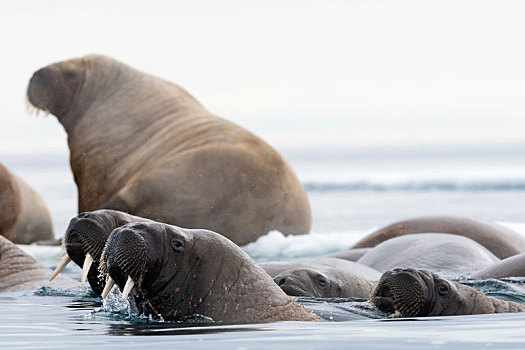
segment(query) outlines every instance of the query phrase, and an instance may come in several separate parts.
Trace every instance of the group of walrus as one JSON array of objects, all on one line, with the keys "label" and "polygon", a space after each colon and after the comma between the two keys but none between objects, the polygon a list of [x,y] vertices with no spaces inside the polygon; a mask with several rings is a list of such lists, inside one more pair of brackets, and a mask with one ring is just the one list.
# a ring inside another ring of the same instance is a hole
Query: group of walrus
[{"label": "group of walrus", "polygon": [[481,279],[525,276],[525,237],[498,224],[457,217],[421,217],[398,222],[373,232],[346,251],[311,259],[257,263],[239,248],[274,229],[287,234],[308,234],[311,224],[311,212],[306,193],[290,165],[276,150],[248,131],[207,111],[196,99],[179,86],[139,71],[108,57],[91,55],[49,65],[35,72],[29,83],[27,94],[31,106],[56,116],[67,132],[71,167],[78,190],[78,215],[71,220],[62,240],[65,255],[52,274],[14,244],[51,240],[53,236],[49,214],[41,198],[25,183],[0,164],[0,245],[0,292],[36,288],[47,283],[59,287],[73,286],[79,282],[59,274],[71,260],[82,268],[81,284],[87,280],[94,292],[105,298],[116,286],[135,312],[168,320],[185,320],[199,314],[223,323],[253,323],[291,320],[318,321],[323,320],[289,296],[306,296],[324,298],[365,298],[381,309],[401,317],[437,316],[525,311],[525,305],[490,297],[466,285],[450,280],[460,276]]}]

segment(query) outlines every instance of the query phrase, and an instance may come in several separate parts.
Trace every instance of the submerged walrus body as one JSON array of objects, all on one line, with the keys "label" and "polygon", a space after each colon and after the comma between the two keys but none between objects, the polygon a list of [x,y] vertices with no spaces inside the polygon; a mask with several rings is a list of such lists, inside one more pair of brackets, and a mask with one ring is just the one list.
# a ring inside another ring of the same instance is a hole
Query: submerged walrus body
[{"label": "submerged walrus body", "polygon": [[445,216],[431,216],[427,217],[420,217],[399,221],[384,227],[373,232],[354,244],[352,249],[373,247],[389,239],[406,235],[424,233],[447,233],[467,237],[481,244],[499,258],[504,259],[511,256],[525,252],[525,237],[514,231],[498,224],[484,221],[461,217]]},{"label": "submerged walrus body", "polygon": [[359,259],[358,263],[371,267],[381,272],[397,268],[412,268],[429,270],[448,277],[467,276],[482,268],[487,267],[499,262],[498,258],[483,246],[468,238],[450,234],[429,233],[425,234],[414,234],[393,238],[379,244]]},{"label": "submerged walrus body", "polygon": [[272,322],[289,320],[320,321],[318,317],[288,297],[254,261],[235,244],[219,234],[205,230],[183,229],[175,226],[153,222],[147,223],[131,223],[114,230],[109,237],[104,251],[101,269],[109,274],[108,286],[115,282],[123,293],[123,298],[129,297],[133,308],[146,315],[161,316],[166,320],[183,320],[199,315],[209,317],[216,322],[235,323],[251,323]]},{"label": "submerged walrus body", "polygon": [[515,302],[503,300],[487,296],[483,293],[471,287],[455,282],[448,281],[431,272],[425,270],[403,269],[397,269],[384,273],[371,297],[371,301],[381,309],[395,313],[396,316],[405,317],[442,316],[464,315],[498,313],[525,312],[525,306]]},{"label": "submerged walrus body", "polygon": [[50,214],[44,201],[40,195],[23,180],[11,172],[0,163],[0,235],[18,244],[28,244],[40,241],[52,240],[54,236],[51,218]]},{"label": "submerged walrus body", "polygon": [[290,166],[278,152],[262,140],[240,127],[209,112],[195,99],[179,86],[136,70],[108,57],[92,55],[50,65],[34,73],[28,88],[28,99],[36,108],[48,111],[56,116],[67,132],[71,166],[78,189],[78,210],[82,212],[103,208],[119,210],[135,215],[188,228],[205,228],[221,233],[240,245],[250,242],[272,230],[278,230],[286,234],[305,234],[309,232],[311,221],[310,208],[305,191]]}]

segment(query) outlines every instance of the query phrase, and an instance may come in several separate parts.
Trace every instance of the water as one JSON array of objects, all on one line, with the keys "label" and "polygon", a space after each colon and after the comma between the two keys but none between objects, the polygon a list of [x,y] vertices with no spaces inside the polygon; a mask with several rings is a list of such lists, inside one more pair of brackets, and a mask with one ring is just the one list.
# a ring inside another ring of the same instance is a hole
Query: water
[{"label": "water", "polygon": [[[427,348],[497,349],[525,348],[525,314],[484,315],[415,319],[390,319],[363,300],[322,300],[302,297],[298,301],[331,322],[319,323],[291,322],[255,325],[186,324],[152,321],[129,314],[125,304],[112,310],[85,287],[70,291],[42,289],[37,292],[31,291],[0,294],[0,348],[38,349],[83,348],[87,347],[109,348],[121,345],[131,348],[137,348],[266,349],[270,347],[292,349],[348,348],[381,349],[386,347],[398,349]],[[373,229],[397,220],[420,215],[461,215],[496,221],[525,234],[525,151],[525,145],[499,145],[449,147],[406,148],[289,150],[284,152],[308,190],[313,212],[312,234],[305,236],[284,237],[278,232],[273,232],[242,248],[257,260],[289,259],[320,255],[346,249]],[[76,190],[68,166],[67,154],[1,156],[0,161],[29,182],[44,196],[51,210],[57,235],[61,236],[70,219],[76,212]],[[511,279],[503,281],[466,282],[488,294],[525,303],[525,279]],[[50,268],[57,264],[60,252],[57,247],[22,247]],[[65,272],[78,279],[79,267],[71,266]]]}]

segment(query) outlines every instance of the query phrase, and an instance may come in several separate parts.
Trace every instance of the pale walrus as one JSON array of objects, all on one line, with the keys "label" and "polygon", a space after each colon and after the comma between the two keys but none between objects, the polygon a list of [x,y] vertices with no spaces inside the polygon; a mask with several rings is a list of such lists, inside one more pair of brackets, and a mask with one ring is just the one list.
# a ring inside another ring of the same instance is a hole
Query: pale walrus
[{"label": "pale walrus", "polygon": [[184,320],[199,314],[212,319],[216,322],[235,323],[259,323],[291,320],[312,321],[322,320],[287,296],[255,262],[235,244],[221,235],[207,230],[185,229],[165,224],[151,222],[149,223],[130,223],[114,230],[109,237],[104,251],[101,269],[107,271],[111,279],[108,284],[116,283],[122,291],[124,300],[129,296],[130,304],[137,312],[157,317],[161,316],[166,320]]},{"label": "pale walrus", "polygon": [[0,163],[0,235],[1,235],[18,244],[29,244],[39,241],[52,240],[54,236],[51,217],[44,201],[40,195],[23,180],[10,172]]},{"label": "pale walrus", "polygon": [[384,273],[370,299],[380,309],[394,313],[394,316],[405,317],[440,316],[466,315],[496,313],[525,312],[525,306],[515,302],[503,300],[487,296],[483,293],[471,287],[455,282],[448,281],[429,271],[409,269],[397,269]]},{"label": "pale walrus", "polygon": [[48,278],[50,270],[39,263],[34,259],[23,251],[13,243],[5,238],[0,236],[0,292],[4,292],[22,290],[29,290],[38,288],[44,285],[63,288],[77,286],[77,282],[65,276],[61,276],[52,282],[48,282]]},{"label": "pale walrus", "polygon": [[525,237],[512,230],[497,224],[463,217],[437,216],[419,217],[396,222],[373,232],[355,244],[351,249],[373,247],[382,242],[395,237],[417,233],[448,233],[467,237],[479,243],[489,250],[499,258],[503,259],[520,253],[525,252]]},{"label": "pale walrus", "polygon": [[68,133],[71,166],[78,189],[78,211],[83,212],[103,208],[119,210],[135,215],[188,228],[205,228],[221,233],[240,245],[250,242],[272,230],[278,230],[285,234],[305,234],[309,232],[311,221],[310,208],[305,191],[289,164],[278,152],[262,140],[244,129],[207,111],[200,103],[182,88],[165,80],[143,73],[108,57],[91,55],[53,64],[34,72],[28,87],[28,98],[32,105],[55,115]]},{"label": "pale walrus", "polygon": [[449,234],[429,233],[427,234],[414,234],[393,238],[379,244],[359,259],[358,263],[369,266],[381,272],[397,268],[412,268],[429,270],[450,277],[456,277],[460,275],[468,275],[482,268],[490,266],[499,261],[497,257],[484,247],[471,239],[465,237]]},{"label": "pale walrus", "polygon": [[493,278],[497,279],[509,277],[525,277],[525,252],[508,258],[500,261],[492,265],[478,271],[470,276],[471,278],[482,279],[486,279]]},{"label": "pale walrus", "polygon": [[284,261],[264,262],[259,264],[274,280],[277,285],[287,294],[293,296],[315,297],[322,298],[347,298],[351,297],[358,298],[367,298],[375,286],[375,282],[379,279],[381,274],[377,271],[367,266],[340,259],[323,257],[319,258],[296,261]]},{"label": "pale walrus", "polygon": [[85,283],[86,277],[94,292],[98,294],[102,293],[105,286],[105,282],[106,276],[98,271],[98,267],[100,263],[103,249],[110,234],[114,229],[130,222],[148,222],[150,220],[117,211],[101,209],[96,211],[80,213],[75,217],[71,219],[64,236],[63,241],[64,255],[62,260],[57,266],[50,278],[52,280],[72,261],[82,268],[81,283]]}]

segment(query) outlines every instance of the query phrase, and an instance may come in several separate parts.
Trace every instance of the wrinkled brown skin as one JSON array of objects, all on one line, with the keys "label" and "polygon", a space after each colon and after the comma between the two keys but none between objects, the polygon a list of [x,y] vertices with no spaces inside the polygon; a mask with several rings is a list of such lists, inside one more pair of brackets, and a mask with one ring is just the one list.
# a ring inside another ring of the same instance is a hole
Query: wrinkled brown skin
[{"label": "wrinkled brown skin", "polygon": [[381,272],[397,268],[409,268],[430,270],[444,275],[448,277],[467,276],[480,269],[494,264],[500,260],[482,245],[468,238],[456,235],[436,233],[423,233],[421,234],[414,234],[393,238],[379,244],[359,259],[358,263],[371,267]]},{"label": "wrinkled brown skin", "polygon": [[22,208],[22,201],[19,187],[13,175],[0,163],[0,235],[5,237],[8,239],[12,239],[15,229],[20,217]]},{"label": "wrinkled brown skin", "polygon": [[23,180],[15,175],[14,177],[20,190],[22,202],[22,208],[20,217],[11,240],[18,244],[29,244],[40,241],[49,241],[54,239],[53,227],[50,213],[46,204],[41,196]]},{"label": "wrinkled brown skin", "polygon": [[66,288],[78,286],[79,283],[65,276],[59,276],[51,282],[48,281],[51,270],[43,266],[15,245],[15,244],[3,237],[0,237],[0,292],[5,292],[23,290],[29,290],[36,289],[44,285],[56,287]]},{"label": "wrinkled brown skin", "polygon": [[480,270],[470,276],[472,278],[483,279],[487,279],[492,278],[497,279],[511,277],[525,277],[525,252],[508,258],[496,263],[493,265]]},{"label": "wrinkled brown skin", "polygon": [[79,193],[78,212],[90,211],[102,208],[119,210],[135,215],[188,228],[206,228],[223,234],[241,246],[272,230],[278,230],[285,234],[307,234],[311,225],[310,208],[305,191],[291,167],[278,152],[258,137],[238,126],[212,114],[182,88],[169,82],[141,72],[108,57],[92,55],[52,64],[34,73],[28,88],[28,98],[32,105],[55,115],[67,131],[71,166]]},{"label": "wrinkled brown skin", "polygon": [[244,252],[235,244],[221,235],[211,231],[185,229],[170,225],[153,222],[147,223],[131,223],[114,230],[108,239],[103,256],[104,268],[122,291],[128,275],[135,279],[135,286],[130,294],[131,304],[136,306],[141,313],[156,316],[161,315],[166,320],[183,320],[194,315],[201,315],[212,318],[215,322],[228,323],[258,323],[294,320],[299,321],[320,321],[322,320],[286,295],[260,267]]},{"label": "wrinkled brown skin", "polygon": [[[525,312],[525,306],[519,303],[489,297],[473,288],[459,283],[446,280],[433,273],[424,270],[404,269],[396,269],[383,274],[370,300],[380,308],[389,311],[397,310],[397,316],[406,317],[437,316],[472,315],[477,314],[506,313]],[[420,305],[404,309],[403,305]],[[388,285],[388,294],[384,291]]]},{"label": "wrinkled brown skin", "polygon": [[448,233],[467,237],[479,243],[489,250],[499,258],[503,259],[520,253],[525,252],[525,238],[517,232],[497,224],[468,218],[445,216],[433,216],[429,217],[418,217],[396,222],[373,232],[355,244],[351,249],[373,247],[380,243],[392,238],[410,234],[423,233]]}]

